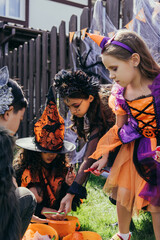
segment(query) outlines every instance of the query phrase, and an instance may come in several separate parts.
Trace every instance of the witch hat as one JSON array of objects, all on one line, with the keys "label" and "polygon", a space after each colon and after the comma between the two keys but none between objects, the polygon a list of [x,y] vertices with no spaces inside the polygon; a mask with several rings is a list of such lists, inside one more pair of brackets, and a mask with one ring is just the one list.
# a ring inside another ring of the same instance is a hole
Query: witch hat
[{"label": "witch hat", "polygon": [[86,31],[86,33],[93,41],[97,43],[97,45],[103,49],[106,44],[106,42],[107,44],[110,39],[111,38],[107,37],[101,35],[88,33]]},{"label": "witch hat", "polygon": [[117,41],[114,40],[115,36],[115,35],[111,38],[103,36],[96,34],[86,33],[88,36],[102,48],[102,54],[104,50],[107,45],[111,44],[116,45],[125,49],[131,53],[135,53],[135,52],[132,48],[125,44],[121,42]]},{"label": "witch hat", "polygon": [[72,143],[65,140],[64,139],[64,133],[65,129],[64,120],[60,115],[56,105],[56,103],[53,91],[53,86],[51,86],[48,93],[47,100],[47,104],[45,109],[42,115],[39,120],[35,123],[34,129],[35,137],[22,138],[17,140],[16,139],[16,144],[22,148],[34,151],[45,152],[64,153],[72,151],[75,149],[75,145]]}]

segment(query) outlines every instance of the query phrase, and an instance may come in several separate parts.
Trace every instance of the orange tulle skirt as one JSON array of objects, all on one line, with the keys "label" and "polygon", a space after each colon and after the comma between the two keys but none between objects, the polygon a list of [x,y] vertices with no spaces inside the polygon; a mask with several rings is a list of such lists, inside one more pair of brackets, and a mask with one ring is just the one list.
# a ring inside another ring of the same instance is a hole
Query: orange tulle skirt
[{"label": "orange tulle skirt", "polygon": [[99,140],[99,141],[97,145],[96,151],[90,156],[90,158],[97,159],[104,155],[104,154],[109,152],[110,151],[114,149],[118,146],[122,144],[122,143],[119,138],[117,132],[118,134],[118,127],[119,126],[115,125]]},{"label": "orange tulle skirt", "polygon": [[146,183],[139,175],[134,166],[132,159],[134,147],[134,142],[130,142],[132,143],[126,144],[121,146],[120,150],[115,160],[103,189],[105,193],[107,193],[114,199],[119,202],[122,206],[126,207],[128,211],[132,211],[137,213],[143,208],[147,206],[148,206],[149,202],[138,196],[140,192]]},{"label": "orange tulle skirt", "polygon": [[[129,211],[131,211],[134,215],[134,213],[138,214],[140,210],[145,209],[151,212],[160,212],[160,207],[155,207],[151,205],[148,201],[139,196],[139,194],[145,186],[146,182],[143,178],[141,178],[136,169],[134,165],[133,161],[134,141],[130,143],[126,144],[122,144],[118,136],[118,128],[116,125],[107,132],[100,140],[97,146],[96,151],[90,157],[97,159],[101,156],[108,151],[114,150],[117,146],[122,145],[116,157],[112,167],[109,175],[103,188],[104,192],[117,201]],[[151,139],[151,145],[154,150],[156,146],[156,139]]]}]

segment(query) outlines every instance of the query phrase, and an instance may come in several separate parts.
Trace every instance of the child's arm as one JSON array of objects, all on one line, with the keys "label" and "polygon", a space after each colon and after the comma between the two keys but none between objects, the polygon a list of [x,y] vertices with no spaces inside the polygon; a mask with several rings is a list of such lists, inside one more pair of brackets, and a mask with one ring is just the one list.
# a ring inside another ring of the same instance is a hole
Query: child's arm
[{"label": "child's arm", "polygon": [[[58,214],[57,210],[50,208],[42,207],[42,209],[40,210],[41,215],[44,215],[47,219],[62,220],[64,219],[65,215],[59,214]],[[43,196],[41,193],[41,196],[38,192],[36,187],[31,187],[30,190],[35,195],[37,202],[37,208],[39,203],[40,204],[41,204],[43,200]],[[39,222],[43,222],[43,219],[40,218],[35,215],[34,215],[32,219],[32,221]],[[53,214],[51,213],[52,211],[53,213]]]},{"label": "child's arm", "polygon": [[39,187],[39,192],[38,192],[36,187],[32,187],[28,189],[34,194],[37,201],[37,203],[41,203],[43,200],[43,195],[41,190]]},{"label": "child's arm", "polygon": [[116,118],[116,125],[119,127],[117,128],[121,128],[124,124],[126,124],[128,119],[128,115],[127,114],[125,115],[117,115]]},{"label": "child's arm", "polygon": [[[103,154],[102,158],[94,163],[92,164],[91,168],[96,168],[96,170],[92,171],[91,172],[95,175],[99,176],[102,172],[101,173],[102,168],[103,168],[107,165],[109,152],[104,154]],[[116,118],[116,125],[119,127],[117,128],[121,128],[125,123],[127,123],[128,116],[127,114],[125,115],[117,115]]]},{"label": "child's arm", "polygon": [[39,216],[33,215],[31,221],[31,222],[42,223],[47,223],[50,221],[48,219],[44,219],[37,217]]},{"label": "child's arm", "polygon": [[68,171],[65,178],[65,181],[68,186],[71,186],[74,180],[76,175],[75,175],[74,171]]}]

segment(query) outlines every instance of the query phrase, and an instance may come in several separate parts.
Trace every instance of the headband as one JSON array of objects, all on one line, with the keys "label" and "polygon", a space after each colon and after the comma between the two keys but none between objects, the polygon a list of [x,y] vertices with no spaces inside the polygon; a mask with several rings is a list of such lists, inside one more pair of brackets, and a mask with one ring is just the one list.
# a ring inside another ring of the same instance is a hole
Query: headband
[{"label": "headband", "polygon": [[102,52],[103,52],[105,47],[111,44],[119,46],[125,49],[131,53],[134,53],[135,51],[127,45],[121,42],[117,41],[114,40],[115,36],[115,35],[111,38],[95,34],[86,33],[88,36],[102,48]]},{"label": "headband", "polygon": [[12,103],[14,99],[12,92],[12,88],[7,86],[9,79],[9,74],[7,66],[6,66],[0,69],[0,115],[4,114],[8,109],[9,111],[9,107]]}]

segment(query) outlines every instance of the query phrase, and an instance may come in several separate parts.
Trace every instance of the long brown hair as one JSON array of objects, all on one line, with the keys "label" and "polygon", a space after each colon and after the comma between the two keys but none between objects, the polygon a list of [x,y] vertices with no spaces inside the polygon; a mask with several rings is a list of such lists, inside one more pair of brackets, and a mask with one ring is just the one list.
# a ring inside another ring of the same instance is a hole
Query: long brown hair
[{"label": "long brown hair", "polygon": [[86,114],[89,122],[89,128],[86,133],[86,131],[84,128],[84,117],[80,118],[73,115],[71,119],[73,124],[71,125],[71,129],[76,132],[78,136],[86,141],[88,136],[95,128],[99,128],[99,138],[113,125],[115,120],[114,115],[108,105],[108,98],[107,94],[102,94],[102,88],[100,85],[99,79],[95,77],[88,76],[86,73],[81,70],[73,71],[67,71],[63,69],[58,73],[56,74],[54,79],[55,81],[55,86],[60,95],[63,99],[68,98],[72,98],[88,99],[91,94],[95,98],[90,104],[89,108]]},{"label": "long brown hair", "polygon": [[[140,62],[138,67],[143,77],[144,76],[145,77],[153,80],[160,72],[160,66],[156,63],[151,54],[146,44],[142,38],[136,33],[132,31],[126,30],[123,29],[118,31],[114,39],[116,41],[122,42],[123,43],[130,47],[134,52],[139,54],[140,58]],[[103,51],[102,55],[110,55],[121,60],[127,61],[130,57],[131,57],[132,53],[121,47],[113,44],[109,44],[111,45],[107,45]]]},{"label": "long brown hair", "polygon": [[[108,94],[101,91],[98,94],[90,104],[90,106],[87,112],[87,116],[89,121],[90,126],[89,133],[90,133],[96,128],[100,129],[99,130],[99,137],[101,137],[114,125],[115,121],[115,117],[111,109],[108,104]],[[71,121],[72,119],[73,124],[71,127],[75,132],[75,128],[78,136],[82,138],[86,141],[86,135],[84,129],[84,120],[83,118],[79,118],[75,116],[72,116]]]}]

